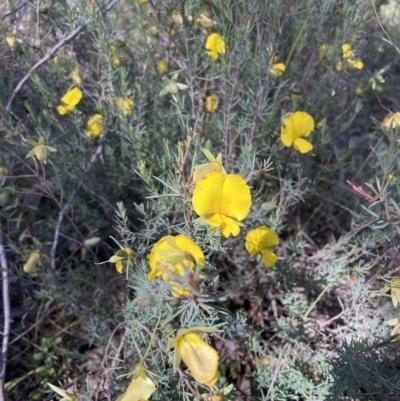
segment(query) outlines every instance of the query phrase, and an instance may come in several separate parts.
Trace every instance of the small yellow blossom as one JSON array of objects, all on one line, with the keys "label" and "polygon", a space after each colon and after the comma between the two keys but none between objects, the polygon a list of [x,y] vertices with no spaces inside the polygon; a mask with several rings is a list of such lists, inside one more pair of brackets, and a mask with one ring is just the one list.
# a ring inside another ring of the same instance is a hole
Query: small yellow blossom
[{"label": "small yellow blossom", "polygon": [[18,44],[15,35],[12,33],[6,33],[6,41],[8,45],[11,49],[13,51],[14,51],[18,48]]},{"label": "small yellow blossom", "polygon": [[119,59],[118,55],[114,54],[116,55],[113,55],[112,59],[112,63],[115,67],[119,67],[121,64],[120,57]]},{"label": "small yellow blossom", "polygon": [[205,257],[199,246],[192,241],[187,237],[183,235],[167,236],[158,241],[153,247],[149,256],[149,262],[151,270],[148,276],[148,280],[153,280],[157,277],[161,277],[165,282],[171,282],[172,286],[172,295],[177,297],[181,295],[187,295],[190,293],[188,284],[184,283],[178,282],[178,276],[184,277],[188,271],[193,271],[197,266],[200,270],[204,268],[205,264]]},{"label": "small yellow blossom", "polygon": [[54,64],[58,67],[60,67],[64,65],[64,63],[62,59],[60,57],[56,56],[55,56],[53,60]]},{"label": "small yellow blossom", "polygon": [[39,250],[34,250],[36,251],[32,251],[30,255],[28,260],[24,266],[23,269],[25,273],[30,273],[36,271],[37,266],[40,259],[40,254]]},{"label": "small yellow blossom", "polygon": [[245,247],[251,256],[261,253],[262,255],[265,267],[269,268],[274,266],[278,259],[275,253],[271,252],[268,248],[275,246],[279,243],[279,238],[275,231],[265,226],[261,226],[253,230],[249,231],[246,237]]},{"label": "small yellow blossom", "polygon": [[203,178],[209,173],[214,171],[219,172],[226,175],[226,171],[222,164],[222,155],[223,154],[219,153],[216,158],[215,158],[208,149],[202,149],[203,153],[209,161],[209,163],[198,165],[194,167],[193,180],[195,183]]},{"label": "small yellow blossom", "polygon": [[196,222],[201,222],[220,229],[225,238],[231,235],[235,236],[239,235],[241,222],[249,213],[251,205],[251,198],[250,189],[245,180],[237,174],[225,174],[213,171],[197,182],[193,193],[192,202],[194,210],[200,217]]},{"label": "small yellow blossom", "polygon": [[118,273],[122,274],[124,266],[122,260],[119,260],[115,263],[115,267]]},{"label": "small yellow blossom", "polygon": [[277,64],[273,64],[271,68],[270,75],[274,77],[280,77],[285,72],[286,68],[285,64],[283,63],[275,63]]},{"label": "small yellow blossom", "polygon": [[172,18],[175,23],[179,25],[182,25],[183,23],[183,18],[180,12],[176,10],[175,9],[172,13]]},{"label": "small yellow blossom", "polygon": [[295,149],[302,153],[306,153],[310,152],[313,148],[312,144],[301,137],[308,137],[314,129],[314,119],[306,112],[299,111],[293,113],[288,117],[284,123],[281,128],[281,140],[285,146],[289,146],[293,145]]},{"label": "small yellow blossom", "polygon": [[159,59],[158,65],[159,69],[164,73],[167,73],[168,71],[168,65],[165,59],[161,59],[160,61]]},{"label": "small yellow blossom", "polygon": [[61,99],[61,102],[64,104],[57,107],[57,110],[60,115],[64,115],[69,112],[73,110],[75,107],[80,101],[82,97],[82,93],[80,89],[76,87],[74,87],[65,94]]},{"label": "small yellow blossom", "polygon": [[138,0],[139,3],[146,3],[149,1],[147,0]]},{"label": "small yellow blossom", "polygon": [[151,379],[147,377],[147,374],[145,370],[143,370],[136,379],[132,380],[125,393],[119,397],[118,397],[117,401],[143,401],[147,400],[153,394],[156,389],[156,387],[154,383]]},{"label": "small yellow blossom", "polygon": [[394,128],[400,126],[400,112],[396,112],[390,114],[383,119],[382,124],[383,125],[388,128]]},{"label": "small yellow blossom", "polygon": [[75,67],[70,74],[69,77],[70,78],[74,81],[75,81],[76,84],[80,85],[82,83],[82,79],[79,73],[79,67]]},{"label": "small yellow blossom", "polygon": [[326,55],[327,51],[327,45],[325,44],[321,44],[319,48],[318,54],[319,58],[319,59],[323,59]]},{"label": "small yellow blossom", "polygon": [[176,337],[171,339],[169,344],[169,348],[175,348],[175,358],[178,362],[177,365],[178,365],[182,358],[195,380],[200,384],[205,384],[212,388],[218,379],[218,368],[219,356],[216,350],[201,339],[197,334],[206,331],[212,331],[205,328],[194,328],[192,329],[179,329]]},{"label": "small yellow blossom", "polygon": [[218,59],[220,53],[221,54],[225,54],[226,50],[226,45],[224,40],[222,36],[221,36],[217,33],[211,33],[207,38],[205,47],[208,51],[209,56],[213,58],[214,59]]},{"label": "small yellow blossom", "polygon": [[91,138],[95,138],[99,136],[103,131],[105,123],[106,122],[104,117],[100,114],[95,114],[88,120],[87,125],[88,130],[86,134],[87,136]]},{"label": "small yellow blossom", "polygon": [[396,308],[400,303],[400,278],[394,278],[390,284],[391,297],[394,308]]},{"label": "small yellow blossom", "polygon": [[154,36],[157,34],[158,30],[157,26],[153,25],[149,28],[149,32]]},{"label": "small yellow blossom", "polygon": [[116,109],[121,109],[126,116],[131,115],[133,110],[134,105],[134,101],[131,99],[118,97],[113,100],[112,100],[114,107],[118,108]]},{"label": "small yellow blossom", "polygon": [[218,97],[214,95],[211,95],[206,97],[206,110],[210,113],[211,113],[215,112],[218,106]]},{"label": "small yellow blossom", "polygon": [[215,23],[215,21],[214,21],[210,18],[204,13],[201,13],[201,14],[197,16],[196,21],[199,24],[205,27],[212,27]]},{"label": "small yellow blossom", "polygon": [[392,174],[390,174],[387,176],[387,180],[389,181],[393,181],[395,178],[396,177]]},{"label": "small yellow blossom", "polygon": [[351,45],[347,43],[346,43],[341,46],[342,50],[342,60],[344,61],[339,61],[336,65],[336,70],[341,71],[345,68],[345,64],[355,69],[362,69],[363,67],[363,62],[358,60],[354,60],[353,58],[354,54],[353,50],[351,49]]},{"label": "small yellow blossom", "polygon": [[55,148],[45,145],[44,137],[40,137],[38,142],[35,141],[30,139],[26,140],[33,146],[33,149],[27,154],[26,158],[32,157],[35,156],[37,160],[46,164],[47,161],[48,151],[53,152],[58,152]]}]

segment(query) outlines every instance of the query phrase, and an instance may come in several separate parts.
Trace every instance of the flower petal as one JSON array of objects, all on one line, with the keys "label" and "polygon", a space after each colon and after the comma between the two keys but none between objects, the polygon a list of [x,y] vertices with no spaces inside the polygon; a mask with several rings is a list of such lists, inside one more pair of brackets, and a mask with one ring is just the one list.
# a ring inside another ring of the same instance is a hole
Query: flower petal
[{"label": "flower petal", "polygon": [[[223,186],[221,207],[220,209],[220,213],[226,216],[232,217],[239,221],[243,220],[249,212],[251,205],[251,198],[250,189],[245,180],[241,176],[233,174],[228,174],[225,176],[221,175],[225,178]],[[218,172],[213,174],[219,174]]]},{"label": "flower petal", "polygon": [[294,148],[304,154],[310,152],[313,148],[312,144],[304,139],[302,138],[297,138],[294,142]]},{"label": "flower petal", "polygon": [[272,252],[267,249],[266,249],[262,251],[261,252],[263,258],[264,264],[265,267],[270,268],[274,266],[278,259],[278,258],[275,253]]},{"label": "flower petal", "polygon": [[257,228],[248,232],[246,239],[245,246],[250,255],[253,256],[265,249],[277,245],[279,242],[279,238],[275,231],[265,226],[261,226]]},{"label": "flower petal", "polygon": [[216,350],[203,341],[199,336],[192,331],[188,331],[177,340],[177,347],[182,358],[196,381],[201,384],[205,384],[211,387],[215,384],[218,378],[218,366],[219,356]]},{"label": "flower petal", "polygon": [[126,392],[121,401],[134,401],[147,400],[156,389],[154,382],[146,376],[146,371],[143,371],[137,379],[132,380]]}]

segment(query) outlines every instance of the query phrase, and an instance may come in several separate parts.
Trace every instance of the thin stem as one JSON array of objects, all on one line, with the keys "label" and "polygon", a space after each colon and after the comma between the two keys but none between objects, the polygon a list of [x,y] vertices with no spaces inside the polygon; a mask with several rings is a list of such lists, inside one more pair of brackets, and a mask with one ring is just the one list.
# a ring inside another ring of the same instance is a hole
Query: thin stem
[{"label": "thin stem", "polygon": [[7,262],[3,240],[2,225],[0,221],[0,266],[2,270],[2,281],[3,303],[4,318],[3,333],[2,345],[0,357],[0,401],[5,400],[4,393],[4,387],[6,371],[7,355],[9,339],[10,327],[10,311],[9,294],[9,290],[8,271]]}]

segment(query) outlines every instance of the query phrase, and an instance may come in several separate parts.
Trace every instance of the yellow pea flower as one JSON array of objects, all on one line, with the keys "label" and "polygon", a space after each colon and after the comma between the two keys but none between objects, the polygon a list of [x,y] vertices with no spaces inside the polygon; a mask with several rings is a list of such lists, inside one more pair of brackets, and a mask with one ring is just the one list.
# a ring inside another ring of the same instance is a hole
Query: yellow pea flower
[{"label": "yellow pea flower", "polygon": [[76,84],[80,85],[82,83],[82,79],[79,73],[79,67],[75,67],[71,72],[69,76]]},{"label": "yellow pea flower", "polygon": [[395,309],[400,303],[400,278],[394,278],[390,284],[391,296],[392,302]]},{"label": "yellow pea flower", "polygon": [[202,149],[203,153],[209,161],[209,163],[198,165],[194,167],[193,180],[195,183],[203,178],[209,173],[213,171],[219,172],[226,175],[226,171],[222,164],[222,155],[223,154],[219,153],[216,158],[215,158],[208,149]]},{"label": "yellow pea flower", "polygon": [[347,65],[355,69],[362,69],[363,67],[363,62],[358,60],[354,60],[353,58],[354,54],[353,50],[351,49],[351,45],[347,43],[346,43],[341,46],[342,52],[342,60],[344,61],[340,61],[336,64],[336,68],[339,72],[340,71],[344,70],[345,66]]},{"label": "yellow pea flower", "polygon": [[206,110],[210,113],[211,113],[215,112],[218,106],[218,97],[214,95],[211,95],[206,97]]},{"label": "yellow pea flower", "polygon": [[220,53],[221,54],[225,54],[226,50],[226,45],[224,40],[222,36],[221,36],[217,33],[211,33],[207,38],[206,42],[205,47],[208,51],[209,56],[213,58],[214,59],[218,59]]},{"label": "yellow pea flower", "polygon": [[125,393],[118,397],[116,401],[142,401],[147,400],[153,394],[156,389],[156,387],[154,383],[151,379],[147,377],[147,373],[144,369],[136,379],[132,380]]},{"label": "yellow pea flower", "polygon": [[283,63],[274,63],[271,68],[270,75],[274,77],[280,77],[285,72],[286,68],[285,64]]},{"label": "yellow pea flower", "polygon": [[57,149],[54,148],[46,145],[43,137],[40,137],[37,143],[36,141],[29,139],[26,141],[33,146],[33,149],[27,154],[26,158],[32,157],[35,156],[37,160],[46,164],[47,161],[48,151],[53,152],[57,152]]},{"label": "yellow pea flower", "polygon": [[179,329],[176,337],[171,339],[169,344],[169,348],[175,348],[174,368],[177,369],[182,358],[184,362],[189,369],[196,382],[213,387],[218,379],[218,368],[219,356],[217,351],[212,347],[206,343],[199,337],[197,333],[209,331],[213,331],[215,328],[195,328],[191,329]]},{"label": "yellow pea flower", "polygon": [[105,123],[106,122],[104,117],[100,114],[95,114],[88,120],[87,125],[88,130],[86,134],[87,136],[91,138],[95,138],[99,136],[103,131]]},{"label": "yellow pea flower", "polygon": [[240,233],[240,222],[248,215],[251,205],[251,198],[250,189],[245,180],[238,175],[232,174],[224,174],[220,172],[210,172],[203,178],[197,182],[194,191],[192,201],[194,210],[200,217],[196,222],[201,222],[220,229],[225,238],[231,235],[236,236]]},{"label": "yellow pea flower", "polygon": [[167,73],[168,71],[168,65],[165,59],[161,59],[160,61],[159,59],[158,65],[159,69],[164,73]]},{"label": "yellow pea flower", "polygon": [[179,11],[175,10],[172,13],[172,18],[175,23],[179,25],[182,25],[183,23],[183,19],[182,15]]},{"label": "yellow pea flower", "polygon": [[131,99],[118,97],[111,101],[116,109],[121,109],[125,116],[131,115],[133,110],[134,105],[134,101]]},{"label": "yellow pea flower", "polygon": [[186,295],[190,294],[189,288],[189,284],[182,281],[178,281],[178,276],[183,276],[189,271],[193,271],[197,266],[201,271],[205,265],[205,257],[200,247],[184,235],[179,235],[175,236],[167,236],[158,241],[153,247],[149,256],[149,262],[151,270],[148,276],[148,280],[153,280],[157,277],[161,277],[165,282],[171,282],[172,286],[172,295],[177,297],[181,295]]},{"label": "yellow pea flower", "polygon": [[265,267],[270,268],[274,266],[278,259],[276,254],[267,249],[278,244],[279,240],[278,236],[275,231],[265,226],[261,226],[253,230],[249,231],[246,237],[245,247],[251,256],[261,253],[262,255]]},{"label": "yellow pea flower", "polygon": [[40,259],[40,254],[39,250],[35,250],[31,252],[31,253],[28,260],[24,266],[23,269],[25,273],[31,273],[35,271],[36,271],[37,266]]},{"label": "yellow pea flower", "polygon": [[8,45],[11,49],[13,51],[15,51],[18,47],[18,43],[16,39],[15,34],[11,33],[6,33],[6,41]]},{"label": "yellow pea flower", "polygon": [[301,137],[308,137],[314,129],[315,125],[314,120],[308,113],[300,111],[292,113],[289,117],[281,127],[281,140],[285,146],[289,146],[293,145],[295,149],[302,153],[306,153],[310,152],[313,148],[312,144]]},{"label": "yellow pea flower", "polygon": [[215,21],[214,21],[205,14],[203,13],[201,13],[201,14],[197,16],[196,21],[199,24],[205,27],[212,27],[215,23]]},{"label": "yellow pea flower", "polygon": [[146,3],[149,1],[147,0],[138,0],[139,3]]},{"label": "yellow pea flower", "polygon": [[400,126],[400,112],[396,112],[390,114],[383,119],[382,124],[383,125],[388,128],[394,127],[393,128]]},{"label": "yellow pea flower", "polygon": [[64,104],[57,107],[57,110],[60,115],[64,115],[73,110],[80,101],[82,97],[82,92],[79,88],[75,87],[74,87],[65,94],[61,99],[61,102]]},{"label": "yellow pea flower", "polygon": [[118,56],[119,55],[113,55],[112,62],[112,63],[115,67],[119,67],[121,64],[121,62]]}]

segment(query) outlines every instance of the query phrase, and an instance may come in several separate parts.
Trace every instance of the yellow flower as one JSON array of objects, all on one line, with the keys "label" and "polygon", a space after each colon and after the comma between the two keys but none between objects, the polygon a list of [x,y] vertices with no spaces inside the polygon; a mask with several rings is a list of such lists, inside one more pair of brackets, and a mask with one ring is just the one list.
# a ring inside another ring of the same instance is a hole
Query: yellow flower
[{"label": "yellow flower", "polygon": [[188,270],[194,270],[197,266],[201,271],[205,264],[205,257],[199,246],[184,235],[179,235],[175,236],[167,236],[158,241],[153,247],[149,256],[149,262],[151,270],[148,276],[148,280],[153,280],[157,277],[161,277],[164,281],[173,283],[172,292],[173,296],[187,295],[190,293],[187,283],[178,282],[176,276],[184,276]]},{"label": "yellow flower", "polygon": [[208,51],[209,56],[213,58],[214,59],[218,59],[220,53],[221,54],[225,54],[226,50],[226,47],[224,39],[217,33],[211,33],[207,38],[205,47]]},{"label": "yellow flower", "polygon": [[196,21],[199,24],[205,27],[212,27],[215,23],[215,21],[214,21],[205,14],[203,13],[201,13],[201,14],[197,16]]},{"label": "yellow flower", "polygon": [[34,141],[35,140],[28,139],[27,142],[31,144],[34,148],[27,154],[26,158],[36,156],[37,160],[41,162],[46,163],[47,161],[48,151],[53,152],[58,152],[55,148],[45,145],[44,137],[40,137],[38,142]]},{"label": "yellow flower", "polygon": [[6,33],[6,41],[9,47],[10,47],[12,51],[15,51],[17,49],[18,45],[15,35],[12,33]]},{"label": "yellow flower", "polygon": [[218,97],[214,96],[216,95],[211,95],[206,97],[206,110],[210,113],[211,113],[215,112],[218,106]]},{"label": "yellow flower", "polygon": [[161,59],[160,61],[159,59],[158,65],[159,69],[164,73],[167,73],[168,71],[168,65],[165,59]]},{"label": "yellow flower", "polygon": [[60,57],[56,56],[55,56],[53,60],[54,64],[58,67],[60,67],[64,65],[64,63],[62,59]]},{"label": "yellow flower", "polygon": [[156,389],[154,382],[148,378],[145,370],[144,369],[136,379],[132,380],[125,393],[119,397],[118,397],[117,401],[143,401],[148,399]]},{"label": "yellow flower", "polygon": [[390,285],[391,295],[392,302],[395,309],[400,303],[400,278],[396,278],[394,279],[393,279]]},{"label": "yellow flower", "polygon": [[147,0],[138,0],[139,3],[146,3],[149,1]]},{"label": "yellow flower", "polygon": [[103,131],[105,123],[106,122],[104,117],[100,114],[96,114],[90,118],[87,123],[87,126],[88,130],[86,134],[87,136],[91,138],[95,138],[99,136]]},{"label": "yellow flower", "polygon": [[179,329],[176,337],[170,340],[169,348],[175,347],[175,357],[178,362],[176,368],[177,368],[181,358],[184,362],[189,369],[196,382],[213,387],[218,379],[218,366],[219,356],[217,351],[202,340],[196,333],[208,330],[206,329],[199,328],[197,329]]},{"label": "yellow flower", "polygon": [[33,251],[32,251],[30,255],[28,260],[24,266],[23,269],[25,273],[30,273],[36,271],[37,266],[40,259],[40,252],[37,250]]},{"label": "yellow flower", "polygon": [[353,58],[354,54],[353,50],[351,49],[351,45],[347,43],[346,43],[341,46],[342,50],[342,58],[344,62],[340,61],[336,64],[336,68],[338,71],[342,71],[345,67],[345,63],[351,67],[352,68],[358,69],[362,69],[363,67],[363,62],[358,60],[354,60]]},{"label": "yellow flower", "polygon": [[267,249],[278,244],[279,240],[278,236],[275,231],[265,226],[261,226],[257,228],[248,232],[246,239],[245,246],[250,255],[253,256],[261,252],[264,262],[265,267],[269,268],[274,266],[278,259],[276,254]]},{"label": "yellow flower", "polygon": [[227,174],[222,164],[222,155],[220,152],[216,158],[215,158],[208,149],[202,149],[203,153],[209,161],[211,163],[202,164],[194,167],[193,180],[195,183],[206,176],[209,173],[213,171],[219,172],[225,175]]},{"label": "yellow flower", "polygon": [[118,56],[118,55],[115,54],[114,56],[113,54],[112,63],[115,67],[119,67],[121,64],[121,62]]},{"label": "yellow flower", "polygon": [[80,85],[82,83],[82,79],[79,73],[79,67],[75,67],[70,74],[69,77],[70,78],[74,81],[75,81],[76,84]]},{"label": "yellow flower", "polygon": [[74,87],[65,94],[61,99],[61,102],[65,105],[61,105],[57,107],[57,110],[60,115],[64,115],[69,112],[72,111],[75,107],[80,101],[82,97],[82,93],[80,89],[76,87]]},{"label": "yellow flower", "polygon": [[117,97],[112,101],[114,105],[117,109],[121,109],[125,116],[126,115],[127,116],[132,114],[132,111],[134,106],[134,102],[132,99],[126,98]]},{"label": "yellow flower", "polygon": [[119,260],[115,263],[115,267],[118,273],[122,274],[124,266],[122,260]]},{"label": "yellow flower", "polygon": [[284,124],[281,128],[281,140],[285,146],[289,146],[293,145],[295,149],[302,153],[306,153],[310,152],[313,148],[312,144],[301,137],[308,137],[314,129],[314,120],[308,113],[299,111],[291,114],[286,120]]},{"label": "yellow flower", "polygon": [[203,222],[213,227],[219,228],[226,239],[231,235],[236,236],[240,233],[240,222],[246,217],[249,212],[251,204],[251,198],[250,189],[244,179],[238,175],[232,174],[225,175],[220,172],[210,172],[202,179],[198,181],[194,190],[192,201],[194,210],[201,218],[197,220]]},{"label": "yellow flower", "polygon": [[270,75],[274,77],[279,77],[285,72],[286,68],[284,63],[275,63],[277,64],[273,64],[271,68]]},{"label": "yellow flower", "polygon": [[325,44],[321,44],[319,50],[318,54],[319,58],[319,59],[323,59],[325,57],[327,50],[327,45]]},{"label": "yellow flower", "polygon": [[158,30],[157,26],[153,25],[149,28],[149,32],[154,36],[157,34]]},{"label": "yellow flower", "polygon": [[183,23],[183,18],[180,12],[176,10],[175,9],[172,13],[172,18],[175,23],[179,25],[182,25]]},{"label": "yellow flower", "polygon": [[390,114],[383,119],[382,124],[383,125],[388,128],[394,127],[393,128],[400,126],[400,112],[396,112]]}]

